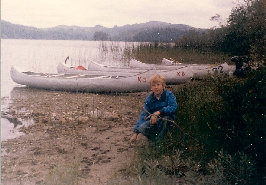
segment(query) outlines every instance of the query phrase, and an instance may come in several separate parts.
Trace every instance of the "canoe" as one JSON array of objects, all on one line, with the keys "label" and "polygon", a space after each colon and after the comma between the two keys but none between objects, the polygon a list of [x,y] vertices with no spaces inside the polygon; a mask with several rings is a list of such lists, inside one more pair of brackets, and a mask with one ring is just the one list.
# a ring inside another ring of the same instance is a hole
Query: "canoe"
[{"label": "canoe", "polygon": [[174,65],[178,65],[183,64],[177,61],[175,61],[175,60],[170,58],[170,59],[163,58],[162,61],[162,65],[172,65],[170,66]]},{"label": "canoe", "polygon": [[178,61],[171,60],[164,58],[163,59],[161,64],[149,64],[143,63],[137,60],[132,59],[129,63],[129,67],[136,68],[149,69],[153,68],[160,69],[165,69],[170,68],[167,66],[171,66],[174,67],[172,66],[183,65],[181,64],[185,65],[185,64],[177,62]]},{"label": "canoe", "polygon": [[215,64],[181,64],[181,63],[174,65],[165,65],[145,64],[138,61],[131,61],[133,62],[135,67],[118,67],[99,64],[95,62],[90,62],[89,66],[86,68],[82,66],[83,71],[82,69],[81,71],[80,66],[71,66],[64,63],[59,63],[57,67],[57,71],[58,73],[69,74],[92,74],[115,75],[126,75],[131,74],[131,75],[140,73],[144,73],[150,70],[161,71],[159,70],[179,71],[183,72],[186,71],[186,73],[193,73],[193,77],[198,78],[200,78],[208,74],[228,74],[228,75],[232,74],[235,70],[235,66],[225,63],[217,65]]},{"label": "canoe", "polygon": [[86,68],[83,66],[71,66],[67,64],[63,63],[59,63],[57,66],[57,71],[58,73],[69,74],[96,74],[94,75],[101,73],[101,75],[104,71],[104,75],[117,76],[124,75],[128,75],[126,74],[132,75],[136,74],[143,73],[147,72],[149,69],[130,68],[120,67],[109,66],[103,65],[97,63],[91,62],[87,68]]},{"label": "canoe", "polygon": [[154,64],[146,64],[136,60],[131,60],[129,66],[134,68],[149,69],[177,69],[183,66],[185,66],[191,69],[194,73],[198,73],[199,76],[203,71],[204,74],[208,73],[222,74],[226,73],[227,74],[232,73],[235,71],[236,67],[235,65],[228,65],[226,62],[222,64],[187,64],[181,63],[172,59],[168,59],[164,58],[163,57],[162,62],[160,65]]},{"label": "canoe", "polygon": [[150,67],[150,69],[134,68],[122,68],[102,65],[95,63],[90,63],[91,67],[87,69],[82,66],[74,67],[61,63],[57,66],[58,74],[38,73],[27,71],[29,72],[23,72],[18,70],[14,67],[12,67],[10,72],[12,80],[17,83],[31,87],[54,90],[74,91],[93,92],[128,92],[145,91],[150,89],[149,82],[150,77],[155,74],[161,74],[165,79],[167,84],[180,84],[188,82],[192,79],[205,77],[208,74],[212,74],[216,75],[233,73],[234,69],[234,66],[230,66],[226,63],[219,65],[200,65],[186,64],[171,66],[164,66],[158,69]]},{"label": "canoe", "polygon": [[193,79],[200,78],[204,77],[209,74],[214,75],[223,75],[232,76],[234,71],[235,71],[235,66],[233,65],[228,65],[225,61],[225,63],[217,65],[213,64],[205,65],[207,64],[201,65],[199,65],[191,64],[191,68],[193,71]]},{"label": "canoe", "polygon": [[[57,67],[57,71],[58,73],[77,74],[84,74],[88,73],[84,71],[89,71],[90,74],[92,70],[93,71],[105,71],[112,72],[107,74],[108,75],[114,75],[114,73],[119,71],[123,71],[122,74],[125,72],[132,73],[137,73],[141,71],[144,72],[147,70],[178,70],[180,67],[187,66],[187,64],[178,63],[174,61],[173,61],[163,58],[162,63],[161,65],[153,64],[146,64],[139,61],[135,60],[134,59],[130,60],[129,65],[128,67],[121,67],[102,64],[92,61],[89,62],[88,66],[72,66],[68,64],[66,64],[66,62],[69,57],[67,57],[64,63],[59,63]],[[122,73],[119,73],[115,75],[119,75]]]},{"label": "canoe", "polygon": [[10,74],[13,81],[19,84],[28,86],[29,87],[45,89],[54,90],[72,91],[91,92],[128,92],[145,91],[150,89],[149,82],[149,78],[156,73],[160,74],[167,79],[167,84],[179,84],[189,82],[194,74],[185,71],[185,67],[178,70],[147,70],[143,72],[135,73],[124,73],[124,75],[108,75],[100,74],[98,70],[96,74],[62,74],[64,73],[52,74],[48,73],[24,72],[18,70],[12,66],[11,69]]}]

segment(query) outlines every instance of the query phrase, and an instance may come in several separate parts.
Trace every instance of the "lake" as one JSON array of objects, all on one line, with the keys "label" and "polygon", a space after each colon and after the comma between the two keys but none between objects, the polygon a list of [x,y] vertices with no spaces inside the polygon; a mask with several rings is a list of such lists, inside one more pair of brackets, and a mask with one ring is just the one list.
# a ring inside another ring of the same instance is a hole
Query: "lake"
[{"label": "lake", "polygon": [[[10,69],[12,65],[24,71],[29,71],[49,73],[55,73],[57,72],[56,68],[58,63],[65,61],[66,57],[70,58],[67,62],[73,65],[82,65],[86,68],[91,60],[103,64],[107,64],[117,66],[127,65],[129,61],[126,60],[123,56],[124,49],[138,45],[139,43],[128,42],[88,41],[57,40],[31,40],[1,39],[1,112],[4,113],[10,101],[10,94],[13,88],[23,86],[13,82],[10,76]],[[19,135],[18,128],[13,126],[7,119],[2,116],[1,119],[1,139],[3,140],[15,137]]]},{"label": "lake", "polygon": [[86,67],[90,61],[93,61],[104,64],[119,65],[117,66],[123,65],[126,63],[123,57],[123,52],[125,47],[129,47],[139,44],[137,43],[119,42],[115,42],[87,41],[80,41],[58,40],[22,40],[2,39],[1,42],[1,97],[9,96],[10,92],[14,86],[19,86],[13,82],[9,75],[10,69],[12,65],[24,71],[31,71],[49,73],[57,73],[56,68],[58,63],[64,61],[68,55],[71,59],[67,61],[73,65],[82,65]]}]

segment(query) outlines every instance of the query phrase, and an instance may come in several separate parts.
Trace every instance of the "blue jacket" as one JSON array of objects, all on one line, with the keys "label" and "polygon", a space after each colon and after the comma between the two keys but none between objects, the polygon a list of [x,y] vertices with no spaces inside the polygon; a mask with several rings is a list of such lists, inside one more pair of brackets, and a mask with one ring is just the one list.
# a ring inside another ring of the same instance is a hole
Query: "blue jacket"
[{"label": "blue jacket", "polygon": [[151,113],[152,114],[157,111],[160,111],[160,116],[167,116],[171,119],[174,119],[175,117],[178,105],[177,106],[176,98],[172,92],[168,90],[164,90],[159,100],[154,96],[154,93],[151,93],[146,99],[144,105],[144,107],[141,113],[138,121],[135,127],[134,128],[134,132],[138,134],[139,133],[139,127],[143,122],[147,121],[147,117],[149,117]]}]

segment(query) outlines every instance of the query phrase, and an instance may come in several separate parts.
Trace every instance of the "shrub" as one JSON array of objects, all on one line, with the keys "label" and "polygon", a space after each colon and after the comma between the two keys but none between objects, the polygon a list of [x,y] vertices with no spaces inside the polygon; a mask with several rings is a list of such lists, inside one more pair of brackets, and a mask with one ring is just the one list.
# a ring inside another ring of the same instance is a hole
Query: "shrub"
[{"label": "shrub", "polygon": [[[198,161],[201,161],[201,165],[207,170],[206,166],[209,161],[217,157],[217,152],[223,150],[225,153],[233,156],[240,152],[256,162],[251,164],[257,168],[256,172],[257,176],[252,179],[247,177],[246,181],[250,183],[251,181],[255,184],[262,183],[265,160],[265,120],[266,109],[265,105],[266,99],[266,88],[265,84],[266,70],[263,68],[249,74],[247,78],[243,79],[229,78],[210,78],[198,83],[186,86],[176,93],[177,98],[180,106],[178,113],[177,123],[179,123],[180,129],[173,131],[172,134],[173,148],[180,148],[185,151],[187,151],[187,155]],[[225,170],[232,166],[224,165]]]},{"label": "shrub", "polygon": [[240,151],[246,154],[256,161],[258,170],[257,173],[259,179],[262,179],[266,161],[264,156],[266,151],[265,138],[266,108],[266,68],[263,68],[249,74],[248,78],[238,83],[233,84],[227,83],[223,84],[219,87],[220,91],[220,94],[224,101],[224,108],[226,111],[224,115],[219,119],[219,123],[222,127],[223,136],[228,135],[224,140],[223,148],[230,153],[235,153]]}]

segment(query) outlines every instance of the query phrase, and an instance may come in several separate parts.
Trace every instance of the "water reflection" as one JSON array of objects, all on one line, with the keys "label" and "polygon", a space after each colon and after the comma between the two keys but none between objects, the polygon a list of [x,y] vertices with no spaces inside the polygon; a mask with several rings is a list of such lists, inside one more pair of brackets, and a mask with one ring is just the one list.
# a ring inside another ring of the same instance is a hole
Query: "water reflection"
[{"label": "water reflection", "polygon": [[5,141],[9,139],[13,139],[20,136],[24,135],[24,134],[21,130],[22,127],[30,126],[33,122],[33,120],[29,117],[26,119],[22,119],[18,117],[17,118],[16,110],[15,110],[10,106],[17,100],[21,101],[19,100],[22,98],[27,96],[26,93],[27,95],[28,88],[24,87],[14,87],[11,92],[10,95],[11,95],[9,99],[9,97],[5,97],[1,99],[1,141]]},{"label": "water reflection", "polygon": [[19,126],[15,123],[12,122],[6,118],[2,118],[1,116],[1,141],[5,141],[6,140],[15,138],[20,136],[24,134],[24,133],[19,131],[19,130],[22,125],[19,125]]}]

